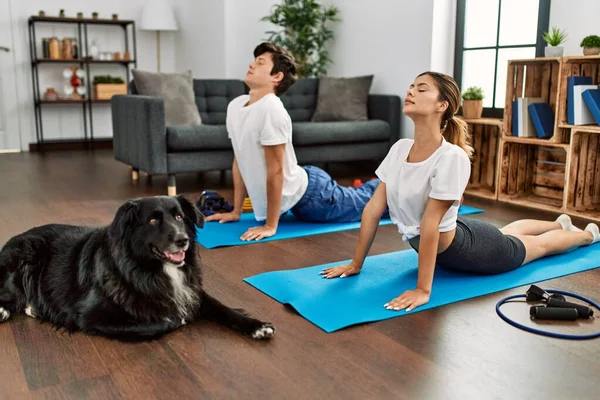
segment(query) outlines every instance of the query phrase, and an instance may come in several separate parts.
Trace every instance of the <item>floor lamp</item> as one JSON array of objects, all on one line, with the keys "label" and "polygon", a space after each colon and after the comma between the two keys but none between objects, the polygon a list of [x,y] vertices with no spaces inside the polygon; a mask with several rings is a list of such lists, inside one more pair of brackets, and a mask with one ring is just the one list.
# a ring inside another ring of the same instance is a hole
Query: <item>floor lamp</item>
[{"label": "floor lamp", "polygon": [[171,1],[169,0],[148,0],[143,7],[141,17],[140,30],[149,31],[156,31],[157,61],[157,72],[160,72],[160,31],[176,31],[178,28],[173,11]]}]

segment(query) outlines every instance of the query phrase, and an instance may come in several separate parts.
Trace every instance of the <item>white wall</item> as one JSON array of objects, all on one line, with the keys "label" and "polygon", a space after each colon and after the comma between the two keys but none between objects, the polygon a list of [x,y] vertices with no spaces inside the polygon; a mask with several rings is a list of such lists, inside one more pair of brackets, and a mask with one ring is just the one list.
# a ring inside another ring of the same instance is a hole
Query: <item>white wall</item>
[{"label": "white wall", "polygon": [[456,0],[434,0],[433,8],[431,59],[431,70],[433,71],[445,73],[449,75],[453,75],[454,67],[455,36],[456,16],[456,8],[457,4]]},{"label": "white wall", "polygon": [[568,37],[567,41],[563,44],[565,56],[583,56],[583,50],[580,46],[581,40],[586,36],[594,34],[600,35],[599,19],[600,15],[600,1],[596,0],[579,0],[575,2],[567,0],[554,0],[551,2],[550,21],[550,29],[554,26],[567,31]]},{"label": "white wall", "polygon": [[221,0],[175,0],[175,13],[180,30],[175,34],[176,60],[175,69],[180,72],[190,70],[195,78],[224,78],[226,69],[225,34],[225,2]]},{"label": "white wall", "polygon": [[[328,69],[328,75],[344,77],[373,74],[374,78],[371,93],[396,94],[403,99],[408,88],[418,74],[430,69],[431,63],[433,0],[355,0],[349,1],[337,0],[332,2],[340,9],[341,22],[334,25],[335,39],[331,46],[331,57],[335,63]],[[414,127],[411,120],[402,116],[401,129],[402,137],[413,137]]]},{"label": "white wall", "polygon": [[[93,5],[86,2],[74,0],[11,0],[14,26],[15,55],[17,74],[17,85],[19,89],[18,106],[23,147],[27,149],[30,142],[35,142],[35,129],[31,71],[31,60],[29,52],[29,41],[27,21],[31,15],[37,15],[39,10],[44,10],[47,15],[58,15],[59,9],[64,8],[67,16],[74,16],[80,11],[89,17],[93,11],[97,11],[101,17],[109,17],[113,13],[119,13],[119,18],[138,20],[144,0],[131,0],[127,2],[120,0],[112,0],[94,1]],[[80,106],[68,105],[43,105],[43,115],[44,139],[63,138],[83,138],[83,120]],[[95,38],[101,51],[124,51],[124,42],[122,30],[118,27],[90,26],[88,33],[90,41]],[[156,33],[138,31],[137,35],[138,69],[156,71]],[[67,64],[45,64],[39,66],[40,76],[40,89],[42,96],[47,87],[53,86],[58,90],[63,84],[61,72]],[[161,32],[161,71],[168,72],[175,70],[175,32]],[[94,105],[93,113],[95,137],[112,137],[112,131],[109,105]],[[77,37],[74,25],[49,24],[45,26],[36,25],[36,35],[38,43],[38,54],[41,54],[41,38],[55,35],[59,37],[66,36]],[[102,66],[94,65],[91,71],[91,76],[98,74],[108,74],[125,77],[125,69],[119,65]]]}]

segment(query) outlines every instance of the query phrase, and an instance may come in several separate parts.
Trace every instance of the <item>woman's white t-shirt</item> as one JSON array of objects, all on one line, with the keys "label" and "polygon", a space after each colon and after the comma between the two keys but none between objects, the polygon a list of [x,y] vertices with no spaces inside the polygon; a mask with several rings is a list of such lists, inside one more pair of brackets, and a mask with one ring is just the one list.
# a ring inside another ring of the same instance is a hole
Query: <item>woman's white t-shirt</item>
[{"label": "woman's white t-shirt", "polygon": [[420,235],[420,224],[429,198],[441,200],[454,200],[453,204],[442,218],[439,227],[439,232],[448,232],[455,228],[461,199],[470,177],[471,165],[468,155],[460,147],[450,143],[443,139],[442,144],[429,158],[420,162],[407,162],[408,155],[414,143],[413,139],[401,139],[392,146],[386,157],[376,171],[376,175],[386,184],[387,202],[392,220],[397,226],[405,241]]},{"label": "woman's white t-shirt", "polygon": [[292,142],[292,124],[291,119],[280,98],[273,94],[268,94],[256,102],[247,106],[249,95],[241,95],[230,102],[227,109],[226,126],[241,175],[252,203],[254,213],[257,221],[265,221],[267,216],[267,171],[266,160],[263,146],[270,146],[286,144],[284,152],[282,199],[280,214],[287,212],[303,197],[308,185],[308,176],[305,170],[298,165]]}]

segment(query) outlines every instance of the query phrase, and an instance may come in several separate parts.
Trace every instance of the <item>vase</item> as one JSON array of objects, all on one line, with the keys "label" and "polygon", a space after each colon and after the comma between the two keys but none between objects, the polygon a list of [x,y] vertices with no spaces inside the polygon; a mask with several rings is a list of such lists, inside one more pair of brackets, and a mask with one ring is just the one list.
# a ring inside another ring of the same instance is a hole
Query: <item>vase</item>
[{"label": "vase", "polygon": [[463,104],[462,113],[464,118],[469,119],[477,119],[481,118],[483,109],[483,100],[463,100]]},{"label": "vase", "polygon": [[564,48],[561,46],[546,46],[545,49],[545,56],[548,57],[561,57],[563,56]]}]

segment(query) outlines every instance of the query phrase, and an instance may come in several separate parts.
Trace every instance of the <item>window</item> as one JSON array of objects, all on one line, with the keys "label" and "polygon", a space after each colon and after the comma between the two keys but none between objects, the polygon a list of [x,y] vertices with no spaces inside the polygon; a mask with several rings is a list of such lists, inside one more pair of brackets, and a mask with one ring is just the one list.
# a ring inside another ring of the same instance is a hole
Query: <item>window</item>
[{"label": "window", "polygon": [[541,34],[549,28],[550,0],[457,0],[456,40],[454,75],[462,91],[471,86],[481,86],[485,93],[483,117],[502,117],[505,101],[507,66],[508,60],[532,58],[544,55],[545,44]]}]

